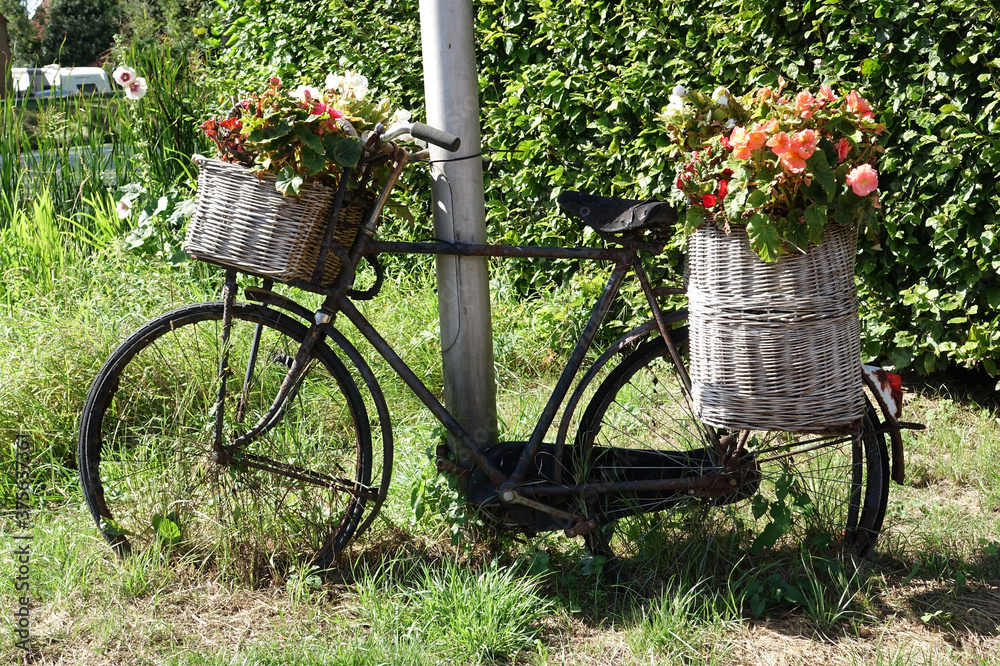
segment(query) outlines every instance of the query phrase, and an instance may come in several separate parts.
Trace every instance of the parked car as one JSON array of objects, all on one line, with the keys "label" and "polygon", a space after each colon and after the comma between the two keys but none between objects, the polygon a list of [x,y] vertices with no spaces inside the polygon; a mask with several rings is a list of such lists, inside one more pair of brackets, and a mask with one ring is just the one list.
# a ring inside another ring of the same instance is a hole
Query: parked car
[{"label": "parked car", "polygon": [[20,97],[31,95],[39,98],[62,97],[83,94],[108,93],[113,91],[109,75],[100,67],[63,67],[53,64],[44,67],[36,68],[12,68],[12,77],[16,94]]}]

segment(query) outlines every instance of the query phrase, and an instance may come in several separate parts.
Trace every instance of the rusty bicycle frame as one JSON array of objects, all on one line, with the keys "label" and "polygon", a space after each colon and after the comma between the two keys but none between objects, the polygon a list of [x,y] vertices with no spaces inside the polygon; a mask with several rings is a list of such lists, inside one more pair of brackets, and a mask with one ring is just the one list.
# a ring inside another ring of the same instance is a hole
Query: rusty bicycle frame
[{"label": "rusty bicycle frame", "polygon": [[[671,335],[672,326],[686,320],[686,311],[664,312],[656,301],[659,296],[682,293],[682,289],[653,288],[635,246],[624,245],[604,248],[524,246],[431,242],[384,242],[374,238],[380,212],[412,153],[392,143],[379,146],[377,134],[367,142],[362,168],[370,170],[373,163],[391,163],[390,173],[350,249],[332,241],[329,232],[323,244],[316,272],[321,275],[323,261],[333,252],[344,266],[332,287],[317,289],[314,284],[307,287],[326,295],[322,305],[313,313],[287,297],[271,292],[271,282],[245,290],[250,299],[290,311],[313,322],[268,413],[243,435],[228,443],[222,442],[222,406],[225,399],[226,381],[220,382],[213,458],[221,462],[231,460],[241,447],[276,425],[280,420],[318,340],[331,337],[359,366],[357,352],[333,326],[337,316],[346,317],[438,420],[463,445],[476,466],[482,470],[496,489],[502,505],[521,505],[547,514],[561,521],[568,536],[582,535],[596,526],[596,518],[554,507],[549,502],[574,495],[609,495],[648,491],[679,491],[703,497],[719,497],[740,483],[740,469],[723,466],[718,473],[695,477],[628,481],[562,482],[561,469],[557,468],[555,482],[525,483],[533,461],[564,402],[566,406],[555,439],[555,458],[561,461],[572,417],[587,386],[614,356],[643,337],[658,333],[666,344],[687,393],[691,384]],[[384,253],[490,257],[565,259],[614,262],[613,270],[511,474],[506,475],[357,308],[351,298],[370,298],[380,289],[383,275],[377,256]],[[569,396],[570,390],[628,272],[637,276],[653,319],[620,338],[600,355]],[[371,489],[346,488],[324,475],[261,460],[240,458],[240,463],[307,482],[334,487],[362,497],[372,498]],[[894,421],[884,399],[866,374],[865,379],[889,420],[884,429],[892,438],[893,461],[901,460],[900,428],[908,426]],[[228,269],[224,290],[223,341],[227,339],[236,291],[236,272]],[[745,442],[722,436],[705,426],[706,442],[731,459]],[[354,292],[353,283],[360,260],[368,260],[376,270],[376,284],[366,292]],[[331,219],[336,219],[350,175],[349,170],[341,180]],[[250,378],[257,355],[253,350],[245,374]],[[227,356],[224,352],[220,367],[222,376],[229,372]],[[893,465],[893,477],[902,476],[902,464]],[[816,447],[827,446],[844,440],[832,439]]]}]

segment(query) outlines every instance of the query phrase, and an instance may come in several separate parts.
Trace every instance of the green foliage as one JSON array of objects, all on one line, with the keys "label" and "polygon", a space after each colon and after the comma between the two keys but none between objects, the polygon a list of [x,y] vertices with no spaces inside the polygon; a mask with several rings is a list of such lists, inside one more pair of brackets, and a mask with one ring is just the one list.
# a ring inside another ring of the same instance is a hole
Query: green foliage
[{"label": "green foliage", "polygon": [[8,19],[7,27],[13,66],[27,66],[35,64],[38,41],[36,31],[29,18],[24,0],[0,0],[0,13]]},{"label": "green foliage", "polygon": [[[822,82],[865,90],[888,130],[879,140],[885,151],[879,170],[883,224],[878,248],[866,247],[860,257],[861,290],[867,306],[865,355],[922,371],[941,369],[951,363],[980,364],[993,373],[1000,344],[1000,251],[996,222],[1000,155],[1000,64],[992,29],[1000,15],[988,2],[964,0],[924,3],[884,0],[847,8],[834,0],[775,0],[646,2],[489,0],[479,3],[476,23],[484,142],[495,163],[487,185],[488,224],[495,241],[575,244],[585,240],[578,227],[555,210],[553,200],[564,188],[637,198],[670,196],[673,180],[666,133],[655,117],[676,83],[703,90],[740,80],[748,93],[760,85],[775,85],[779,74],[803,88]],[[279,0],[235,0],[229,5],[227,73],[232,76],[277,75],[308,78],[350,66],[417,109],[421,96],[417,2],[406,0],[385,4]],[[526,261],[517,266],[525,290],[565,278],[574,266]],[[906,300],[922,289],[952,296],[945,310],[932,299]],[[680,247],[670,248],[664,262],[680,266]]]},{"label": "green foliage", "polygon": [[46,63],[59,63],[65,66],[88,66],[102,53],[112,47],[121,11],[119,0],[53,0],[48,11],[48,19],[42,31],[40,46],[40,59]]}]

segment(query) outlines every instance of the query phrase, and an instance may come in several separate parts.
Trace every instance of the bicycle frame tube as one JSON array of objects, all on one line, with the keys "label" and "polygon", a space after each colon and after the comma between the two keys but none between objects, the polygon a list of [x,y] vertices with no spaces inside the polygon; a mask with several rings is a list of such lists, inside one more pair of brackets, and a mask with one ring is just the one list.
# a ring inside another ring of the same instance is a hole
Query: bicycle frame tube
[{"label": "bicycle frame tube", "polygon": [[[451,415],[388,346],[366,321],[359,322],[342,307],[342,311],[354,323],[448,429],[459,438],[470,451],[475,462],[485,470],[495,484],[499,487],[498,481],[517,484],[524,480],[530,465],[568,392],[598,331],[606,316],[627,272],[638,263],[634,250],[627,248],[544,247],[434,242],[392,242],[372,241],[364,253],[393,253],[498,257],[503,258],[559,258],[614,261],[616,265],[564,370],[539,419],[515,470],[508,480],[489,463],[479,448]],[[362,329],[359,323],[367,326],[369,333]],[[449,422],[459,428],[460,432],[453,429]]]}]

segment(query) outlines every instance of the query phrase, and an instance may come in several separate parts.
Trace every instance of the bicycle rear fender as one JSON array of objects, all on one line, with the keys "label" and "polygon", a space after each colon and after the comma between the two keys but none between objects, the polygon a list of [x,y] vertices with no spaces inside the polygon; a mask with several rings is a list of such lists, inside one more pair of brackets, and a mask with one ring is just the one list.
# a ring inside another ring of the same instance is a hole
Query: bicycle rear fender
[{"label": "bicycle rear fender", "polygon": [[898,420],[902,413],[902,390],[899,376],[886,372],[880,367],[868,365],[862,365],[862,375],[864,383],[871,391],[882,412],[884,421],[887,427],[891,442],[891,479],[902,486],[905,478],[904,458],[900,424]]}]

